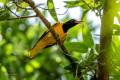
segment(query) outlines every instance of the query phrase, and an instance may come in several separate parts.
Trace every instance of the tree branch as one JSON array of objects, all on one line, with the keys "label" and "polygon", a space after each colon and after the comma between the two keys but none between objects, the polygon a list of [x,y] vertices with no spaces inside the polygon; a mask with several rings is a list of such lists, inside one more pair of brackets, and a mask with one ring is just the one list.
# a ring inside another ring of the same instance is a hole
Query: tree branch
[{"label": "tree branch", "polygon": [[112,49],[111,45],[113,40],[112,41],[112,36],[113,26],[112,26],[114,22],[114,17],[116,13],[116,11],[113,12],[112,10],[114,10],[117,8],[113,6],[117,5],[116,4],[114,0],[108,1],[110,0],[105,0],[104,5],[102,20],[101,22],[102,22],[101,26],[100,39],[100,48],[98,60],[98,80],[109,80],[109,70],[111,65],[110,64],[110,60],[112,59],[111,56]]},{"label": "tree branch", "polygon": [[23,19],[36,17],[38,16],[34,15],[32,16],[25,16],[14,18],[10,18],[2,20],[0,20],[0,21],[11,20]]}]

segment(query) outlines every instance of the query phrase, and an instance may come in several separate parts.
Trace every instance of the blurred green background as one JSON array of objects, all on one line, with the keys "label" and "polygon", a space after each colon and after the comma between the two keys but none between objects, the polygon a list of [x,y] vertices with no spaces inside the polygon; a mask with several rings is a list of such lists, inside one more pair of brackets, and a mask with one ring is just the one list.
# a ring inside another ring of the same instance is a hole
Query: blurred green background
[{"label": "blurred green background", "polygon": [[[43,23],[37,18],[19,19],[11,20],[7,20],[9,19],[21,16],[28,16],[36,14],[34,12],[30,10],[22,9],[19,7],[20,5],[23,8],[29,8],[27,4],[21,0],[0,0],[0,80],[77,80],[77,76],[73,75],[71,66],[68,60],[62,55],[63,51],[56,45],[45,49],[40,52],[34,59],[31,59],[27,57],[27,51],[33,47],[36,42],[42,35],[47,29]],[[57,22],[57,20],[58,20],[63,23],[71,19],[72,18],[74,18],[78,20],[83,20],[83,22],[74,27],[68,31],[66,40],[64,44],[67,49],[72,57],[74,57],[83,74],[82,74],[85,80],[90,80],[90,78],[94,76],[99,48],[100,25],[102,23],[100,22],[103,8],[103,0],[84,0],[76,1],[78,0],[72,1],[64,1],[65,6],[64,4],[65,9],[60,9],[61,11],[69,8],[68,13],[58,15],[56,12],[57,12],[57,8],[53,7],[57,5],[56,1],[54,1],[55,3],[53,4],[52,0],[47,0],[44,4],[42,3],[39,9],[41,10],[43,15],[53,24]],[[114,64],[111,62],[113,64],[111,68],[111,74],[110,79],[113,80],[119,80],[120,78],[118,74],[120,73],[119,60],[119,49],[120,41],[118,37],[118,36],[120,32],[118,27],[120,27],[120,26],[116,24],[117,25],[113,25],[118,32],[117,31],[113,34],[118,35],[113,37],[113,39],[112,56]],[[117,16],[118,20],[120,20],[119,16]],[[19,6],[15,5],[16,2]],[[77,11],[78,9],[78,13],[74,13]],[[44,9],[40,8],[42,6]]]}]

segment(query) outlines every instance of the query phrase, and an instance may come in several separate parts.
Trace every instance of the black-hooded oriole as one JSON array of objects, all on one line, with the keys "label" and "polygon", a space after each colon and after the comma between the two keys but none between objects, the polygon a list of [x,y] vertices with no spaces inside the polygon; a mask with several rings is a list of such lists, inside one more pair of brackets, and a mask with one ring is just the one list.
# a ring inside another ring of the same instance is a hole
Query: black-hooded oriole
[{"label": "black-hooded oriole", "polygon": [[[40,38],[36,43],[33,48],[29,50],[29,57],[32,58],[36,55],[38,54],[38,52],[47,47],[52,46],[50,45],[55,45],[56,43],[56,41],[52,35],[50,31],[46,31]],[[74,26],[78,24],[79,23],[81,22],[73,19],[72,19],[68,21],[62,24],[63,23],[57,23],[53,25],[55,32],[59,37],[62,42],[64,42],[65,38],[67,34],[66,34],[69,29]]]}]

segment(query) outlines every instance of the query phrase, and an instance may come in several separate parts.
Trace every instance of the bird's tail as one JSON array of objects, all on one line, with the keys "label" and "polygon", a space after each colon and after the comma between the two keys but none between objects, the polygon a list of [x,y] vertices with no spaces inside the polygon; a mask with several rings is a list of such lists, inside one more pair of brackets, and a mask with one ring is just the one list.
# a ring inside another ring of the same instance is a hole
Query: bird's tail
[{"label": "bird's tail", "polygon": [[38,54],[42,49],[46,47],[45,42],[46,41],[43,41],[42,39],[40,40],[35,44],[33,48],[29,50],[28,57],[32,58]]}]

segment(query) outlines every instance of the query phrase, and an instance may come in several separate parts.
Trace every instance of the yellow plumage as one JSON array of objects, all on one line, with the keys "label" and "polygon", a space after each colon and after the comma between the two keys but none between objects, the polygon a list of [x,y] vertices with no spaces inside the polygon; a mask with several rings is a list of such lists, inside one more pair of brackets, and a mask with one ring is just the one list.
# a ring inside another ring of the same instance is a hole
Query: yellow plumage
[{"label": "yellow plumage", "polygon": [[[42,37],[38,40],[34,47],[29,51],[29,57],[32,58],[38,54],[39,52],[40,51],[46,47],[52,45],[56,44],[56,41],[52,35],[50,31],[48,31],[44,33]],[[54,25],[53,26],[56,33],[59,37],[61,40],[62,41],[66,40],[65,39],[66,33],[64,33],[62,26],[62,24],[61,23],[57,23]]]}]

